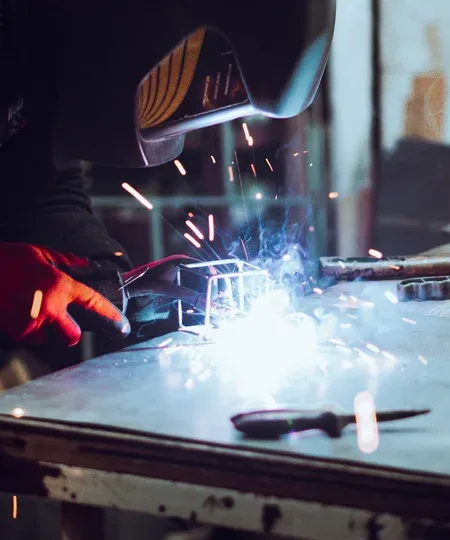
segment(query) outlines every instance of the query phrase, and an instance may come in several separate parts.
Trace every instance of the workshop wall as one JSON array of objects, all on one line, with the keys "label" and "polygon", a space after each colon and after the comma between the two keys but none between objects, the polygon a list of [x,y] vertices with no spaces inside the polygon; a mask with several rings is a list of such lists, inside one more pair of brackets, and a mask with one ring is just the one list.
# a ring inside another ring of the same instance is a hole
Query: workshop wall
[{"label": "workshop wall", "polygon": [[372,23],[371,0],[343,0],[337,2],[337,14],[335,34],[329,66],[330,80],[330,95],[332,122],[331,141],[332,190],[340,195],[334,201],[336,208],[337,255],[350,256],[367,252],[367,214],[365,210],[370,199],[370,193],[372,102]]},{"label": "workshop wall", "polygon": [[419,252],[450,241],[449,233],[450,211],[448,200],[450,193],[450,124],[449,119],[450,95],[448,91],[450,68],[450,13],[447,0],[432,0],[425,2],[418,0],[380,0],[380,10],[381,98],[381,106],[383,160],[378,195],[378,209],[375,246],[386,254]]}]

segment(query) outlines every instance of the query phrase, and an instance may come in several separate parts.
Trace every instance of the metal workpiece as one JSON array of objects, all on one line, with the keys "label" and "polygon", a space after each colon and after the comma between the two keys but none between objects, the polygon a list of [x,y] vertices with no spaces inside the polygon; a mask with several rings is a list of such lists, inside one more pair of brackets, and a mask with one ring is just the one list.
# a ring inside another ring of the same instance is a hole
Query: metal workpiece
[{"label": "metal workpiece", "polygon": [[353,257],[348,258],[332,257],[323,257],[319,259],[320,267],[319,273],[325,277],[333,278],[338,281],[343,280],[352,280],[361,279],[368,280],[391,279],[401,279],[413,277],[442,276],[450,273],[450,257],[445,255],[424,255],[420,256],[407,256],[385,257],[378,258],[372,257]]},{"label": "metal workpiece", "polygon": [[[206,282],[205,288],[206,292],[198,303],[200,309],[204,314],[204,320],[202,334],[204,338],[209,339],[213,328],[213,320],[214,316],[220,320],[220,311],[234,311],[236,315],[245,314],[256,290],[264,294],[268,292],[270,284],[268,272],[240,259],[222,259],[183,264],[177,267],[177,285],[181,287],[183,281],[182,277],[185,272],[196,274]],[[185,330],[189,328],[184,321],[183,299],[179,299],[177,303],[179,328]]]},{"label": "metal workpiece", "polygon": [[[450,339],[447,302],[394,302],[397,281],[345,282],[322,292],[314,301],[328,306],[347,304],[352,307],[339,339],[318,345],[311,340],[314,329],[309,320],[294,342],[287,340],[279,328],[260,325],[246,340],[235,326],[223,336],[214,328],[209,342],[190,332],[177,332],[80,364],[0,394],[0,488],[32,493],[74,503],[115,506],[161,516],[177,517],[193,522],[313,540],[374,538],[397,539],[417,538],[416,531],[432,531],[439,538],[446,538],[450,492],[450,424],[448,420],[447,391],[450,373],[445,342]],[[278,407],[311,411],[319,409],[353,413],[355,396],[363,391],[371,392],[377,411],[430,409],[432,413],[378,425],[378,445],[370,451],[361,449],[359,426],[349,426],[334,440],[319,431],[284,435],[275,440],[249,439],[235,430],[229,418],[245,411]],[[365,320],[352,344],[349,336],[361,315]]]},{"label": "metal workpiece", "polygon": [[399,300],[404,301],[419,300],[417,301],[436,300],[446,300],[450,299],[450,276],[422,277],[410,278],[399,282],[397,286],[397,293]]}]

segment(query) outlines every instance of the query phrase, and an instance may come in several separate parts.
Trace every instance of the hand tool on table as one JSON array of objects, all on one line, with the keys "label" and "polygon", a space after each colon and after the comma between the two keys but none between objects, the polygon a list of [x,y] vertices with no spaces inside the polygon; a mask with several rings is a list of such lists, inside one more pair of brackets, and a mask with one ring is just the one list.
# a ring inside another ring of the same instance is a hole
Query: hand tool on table
[{"label": "hand tool on table", "polygon": [[[320,430],[326,433],[329,437],[336,438],[341,436],[342,431],[346,426],[356,423],[356,414],[341,414],[330,411],[287,409],[265,409],[242,413],[235,415],[230,418],[236,430],[251,438],[266,439],[276,438],[289,433],[311,430]],[[377,422],[387,422],[411,418],[421,415],[431,413],[430,409],[412,410],[400,410],[384,411],[376,413]]]}]

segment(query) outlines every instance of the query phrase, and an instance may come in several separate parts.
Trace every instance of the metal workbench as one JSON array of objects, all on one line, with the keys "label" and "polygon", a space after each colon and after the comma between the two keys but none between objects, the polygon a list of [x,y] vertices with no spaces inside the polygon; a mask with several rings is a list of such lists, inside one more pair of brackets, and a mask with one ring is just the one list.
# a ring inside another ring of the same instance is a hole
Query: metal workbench
[{"label": "metal workbench", "polygon": [[[341,284],[324,292],[323,298],[329,305],[358,301],[361,305],[349,334],[321,348],[317,366],[307,364],[299,347],[297,368],[271,395],[246,394],[233,378],[222,376],[214,344],[205,344],[195,335],[180,331],[143,344],[80,364],[0,394],[0,488],[18,494],[32,494],[80,505],[120,508],[206,524],[315,540],[430,538],[450,538],[450,421],[450,302],[392,303],[395,282]],[[274,402],[305,408],[331,403],[351,411],[356,392],[368,389],[373,395],[378,409],[431,407],[430,415],[380,426],[379,448],[369,455],[359,451],[355,428],[347,428],[342,438],[334,440],[316,432],[270,441],[248,441],[234,431],[228,417],[237,412]],[[250,344],[239,352],[242,366],[261,349]],[[282,360],[274,355],[274,366]],[[247,371],[250,384],[253,372]]]}]

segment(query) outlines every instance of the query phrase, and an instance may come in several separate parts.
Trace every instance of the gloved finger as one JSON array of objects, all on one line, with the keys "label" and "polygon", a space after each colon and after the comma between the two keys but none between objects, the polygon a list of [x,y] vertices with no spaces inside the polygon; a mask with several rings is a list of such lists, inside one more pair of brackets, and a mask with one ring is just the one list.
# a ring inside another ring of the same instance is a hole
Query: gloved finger
[{"label": "gloved finger", "polygon": [[70,347],[78,344],[81,338],[81,328],[68,313],[63,313],[58,317],[54,320],[52,326],[62,339],[66,345]]},{"label": "gloved finger", "polygon": [[44,324],[35,325],[30,331],[28,329],[22,340],[31,345],[41,345],[47,340],[48,336],[47,334],[48,330],[48,325]]},{"label": "gloved finger", "polygon": [[12,340],[17,342],[22,341],[30,343],[33,343],[33,336],[38,330],[38,324],[36,320],[29,319],[29,322],[24,326],[23,318],[14,317],[14,313],[11,313],[7,320],[2,321],[1,328],[2,326],[2,332],[6,335]]},{"label": "gloved finger", "polygon": [[92,327],[88,329],[99,330],[106,329],[124,337],[130,333],[130,324],[126,316],[108,300],[92,289],[81,283],[73,281],[75,290],[71,300],[71,306],[69,310],[83,328],[87,330],[87,326]]},{"label": "gloved finger", "polygon": [[77,256],[71,253],[61,253],[51,249],[47,248],[41,250],[42,255],[53,265],[59,267],[59,266],[85,268],[89,268],[91,264],[89,260],[85,257]]}]

